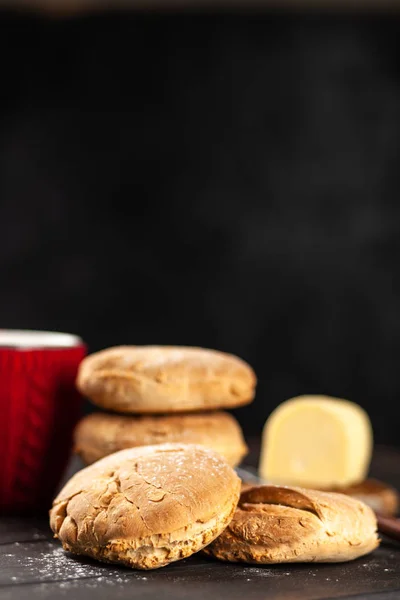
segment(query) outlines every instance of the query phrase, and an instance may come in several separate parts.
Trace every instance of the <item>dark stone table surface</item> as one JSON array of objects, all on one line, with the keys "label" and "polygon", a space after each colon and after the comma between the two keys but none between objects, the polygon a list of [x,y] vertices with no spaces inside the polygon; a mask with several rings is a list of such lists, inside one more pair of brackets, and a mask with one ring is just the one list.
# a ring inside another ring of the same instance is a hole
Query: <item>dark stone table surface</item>
[{"label": "dark stone table surface", "polygon": [[[369,556],[344,564],[318,564],[267,566],[237,565],[221,563],[198,555],[155,571],[138,571],[74,557],[64,552],[57,541],[53,540],[45,517],[18,518],[2,517],[0,521],[0,600],[24,600],[70,598],[79,600],[110,599],[177,600],[181,599],[202,600],[206,598],[223,600],[314,599],[344,598],[380,600],[400,599],[400,545],[383,538],[380,548]],[[377,447],[370,473],[400,488],[400,451],[382,447]],[[77,468],[77,462],[72,461],[70,472]],[[250,457],[249,464],[254,464],[254,453]]]}]

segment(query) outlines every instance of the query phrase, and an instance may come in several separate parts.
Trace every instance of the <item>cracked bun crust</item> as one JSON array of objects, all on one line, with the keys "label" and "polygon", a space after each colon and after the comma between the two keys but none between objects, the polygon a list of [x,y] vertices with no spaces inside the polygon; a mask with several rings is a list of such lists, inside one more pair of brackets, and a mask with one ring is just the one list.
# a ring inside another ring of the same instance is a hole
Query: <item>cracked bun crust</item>
[{"label": "cracked bun crust", "polygon": [[93,413],[88,415],[81,420],[75,430],[75,450],[86,464],[90,464],[114,452],[127,448],[165,443],[187,443],[198,444],[213,449],[226,459],[232,467],[236,467],[247,453],[247,449],[240,426],[233,416],[224,412],[212,412],[181,415],[132,416],[100,413]]},{"label": "cracked bun crust", "polygon": [[151,569],[161,567],[197,552],[219,535],[230,521],[236,507],[240,491],[240,480],[230,466],[216,453],[202,446],[178,444],[164,444],[124,450],[109,456],[82,470],[72,477],[55,499],[50,514],[50,524],[55,536],[60,539],[65,550],[77,554],[86,555],[102,561],[120,563],[139,569]]},{"label": "cracked bun crust", "polygon": [[250,403],[253,399],[255,391],[256,377],[250,366],[238,357],[217,351],[191,347],[145,346],[122,346],[108,349],[92,354],[82,361],[78,373],[77,388],[94,403],[103,408],[118,412],[137,413],[161,413],[194,411],[236,407]]},{"label": "cracked bun crust", "polygon": [[[332,488],[321,490],[325,492],[334,492],[350,496],[359,500],[367,505],[376,513],[383,516],[396,516],[399,511],[400,500],[398,491],[389,485],[376,479],[368,479],[363,482],[344,487]],[[256,484],[242,481],[241,492],[261,484]]]},{"label": "cracked bun crust", "polygon": [[298,562],[341,562],[355,559],[374,550],[379,544],[376,519],[372,510],[361,502],[353,498],[339,494],[322,492],[294,487],[287,487],[263,485],[246,489],[241,494],[238,507],[231,522],[221,535],[203,551],[207,554],[226,561],[264,564]]}]

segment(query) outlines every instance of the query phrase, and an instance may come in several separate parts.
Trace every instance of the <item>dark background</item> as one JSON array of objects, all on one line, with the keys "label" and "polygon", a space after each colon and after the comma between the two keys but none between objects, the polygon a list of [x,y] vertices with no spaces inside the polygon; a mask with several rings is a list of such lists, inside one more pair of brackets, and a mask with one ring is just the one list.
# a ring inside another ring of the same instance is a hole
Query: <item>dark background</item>
[{"label": "dark background", "polygon": [[259,431],[266,417],[280,401],[301,393],[325,393],[357,401],[371,413],[377,441],[397,445],[400,389],[400,153],[400,15],[248,14],[146,15],[122,13],[58,20],[0,13],[0,327],[46,329],[79,333],[93,351],[115,344],[182,344],[206,346],[239,354],[253,365],[260,379],[256,403],[237,412],[247,434]]}]

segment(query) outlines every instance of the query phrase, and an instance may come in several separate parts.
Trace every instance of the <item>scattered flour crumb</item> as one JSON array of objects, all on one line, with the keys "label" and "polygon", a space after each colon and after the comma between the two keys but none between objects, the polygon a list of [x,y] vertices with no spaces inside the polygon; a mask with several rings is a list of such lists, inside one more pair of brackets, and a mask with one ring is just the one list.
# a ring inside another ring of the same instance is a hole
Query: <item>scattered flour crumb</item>
[{"label": "scattered flour crumb", "polygon": [[[280,576],[280,572],[277,570],[267,568],[259,567],[248,567],[245,571],[246,575],[262,577],[271,577]],[[234,576],[239,578],[242,574],[238,574]]]},{"label": "scattered flour crumb", "polygon": [[[95,578],[99,581],[111,582],[111,586],[119,578],[121,582],[125,580],[118,571],[110,571],[110,569],[99,563],[99,566],[81,562],[68,556],[61,547],[56,547],[52,544],[48,551],[41,552],[37,554],[28,554],[23,556],[5,555],[14,558],[17,566],[33,574],[38,573],[44,581],[48,579],[57,580],[70,580],[84,578]],[[28,552],[31,547],[27,545]]]}]

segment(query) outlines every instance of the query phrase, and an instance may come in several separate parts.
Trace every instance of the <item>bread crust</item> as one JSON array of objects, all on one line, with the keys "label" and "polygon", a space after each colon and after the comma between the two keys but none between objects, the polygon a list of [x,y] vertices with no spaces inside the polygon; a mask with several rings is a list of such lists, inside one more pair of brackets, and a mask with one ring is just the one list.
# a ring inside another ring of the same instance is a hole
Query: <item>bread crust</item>
[{"label": "bread crust", "polygon": [[61,540],[64,549],[76,554],[86,555],[103,561],[120,563],[139,569],[152,569],[164,566],[173,561],[189,556],[211,542],[228,524],[236,507],[240,490],[240,480],[230,466],[217,454],[210,449],[195,445],[173,444],[164,444],[124,450],[111,455],[78,472],[64,487],[54,501],[50,514],[50,524],[55,536]]},{"label": "bread crust", "polygon": [[126,448],[165,443],[191,443],[207,446],[222,455],[232,467],[236,467],[247,453],[247,449],[239,423],[232,415],[224,412],[198,413],[184,415],[178,414],[157,416],[133,416],[102,413],[98,412],[86,416],[80,421],[75,430],[75,450],[86,464],[90,464],[110,454]]},{"label": "bread crust", "polygon": [[254,397],[256,382],[256,376],[250,366],[238,357],[213,350],[191,347],[147,346],[121,346],[108,349],[92,354],[84,359],[80,366],[77,378],[77,388],[96,405],[117,412],[140,413],[161,413],[194,411],[236,407],[250,403]]},{"label": "bread crust", "polygon": [[375,515],[369,507],[355,499],[341,494],[329,493],[293,487],[263,485],[249,488],[242,492],[238,507],[231,522],[221,535],[203,551],[208,554],[224,561],[266,564],[300,562],[339,562],[352,560],[370,552],[379,545]]},{"label": "bread crust", "polygon": [[[324,489],[320,491],[339,493],[353,497],[363,502],[373,510],[377,514],[384,516],[396,516],[399,511],[400,500],[398,491],[390,485],[375,479],[368,479],[360,483],[349,486]],[[242,492],[257,485],[262,485],[248,482],[242,480],[241,490]]]}]

